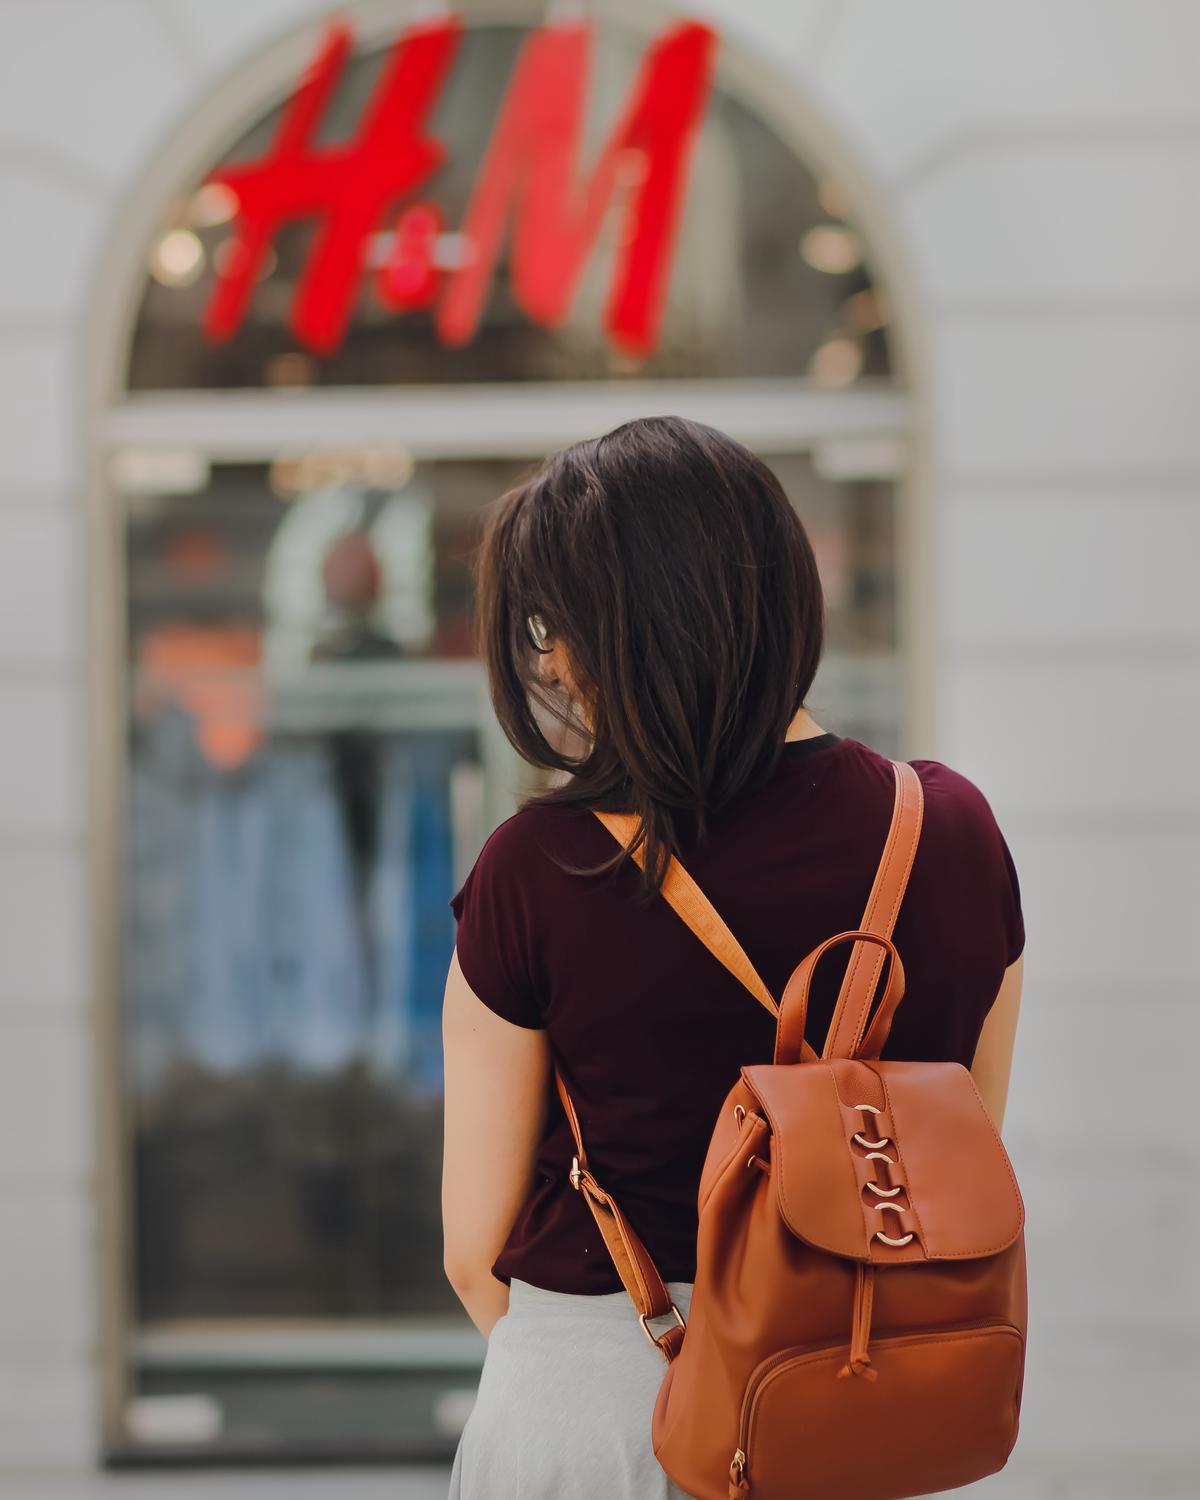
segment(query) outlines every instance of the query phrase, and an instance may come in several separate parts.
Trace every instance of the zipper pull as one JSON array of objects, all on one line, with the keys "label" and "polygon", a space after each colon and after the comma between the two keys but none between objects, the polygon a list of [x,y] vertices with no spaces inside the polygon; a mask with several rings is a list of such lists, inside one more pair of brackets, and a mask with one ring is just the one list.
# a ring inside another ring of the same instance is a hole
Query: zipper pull
[{"label": "zipper pull", "polygon": [[745,1475],[746,1463],[746,1454],[740,1448],[735,1451],[729,1470],[730,1478],[728,1492],[729,1500],[743,1500],[749,1491],[749,1485]]}]

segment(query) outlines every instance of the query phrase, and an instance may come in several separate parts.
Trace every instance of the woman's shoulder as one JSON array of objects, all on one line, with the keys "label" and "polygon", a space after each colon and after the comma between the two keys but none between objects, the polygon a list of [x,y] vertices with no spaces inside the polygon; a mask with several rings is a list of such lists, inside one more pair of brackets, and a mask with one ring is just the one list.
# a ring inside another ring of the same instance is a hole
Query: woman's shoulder
[{"label": "woman's shoulder", "polygon": [[950,828],[968,832],[991,834],[999,832],[996,815],[990,800],[980,785],[962,772],[939,760],[923,758],[910,761],[920,778],[925,796],[926,811],[944,820]]},{"label": "woman's shoulder", "polygon": [[[924,757],[912,759],[908,762],[918,774],[928,803],[931,798],[940,804],[974,809],[979,812],[990,811],[988,801],[980,787],[966,775],[941,760]],[[835,748],[840,754],[841,764],[859,774],[866,773],[891,787],[892,783],[891,769],[893,757],[867,743],[847,734],[839,738]]]},{"label": "woman's shoulder", "polygon": [[[1016,878],[1011,853],[989,797],[976,780],[940,759],[921,757],[909,761],[921,781],[924,804],[918,857],[922,865],[936,864],[942,868],[952,859],[961,868],[985,866],[1002,873],[1013,884]],[[857,740],[846,741],[847,752],[875,779],[888,784],[890,798],[891,778],[889,757]],[[846,795],[853,795],[853,787],[846,787]]]},{"label": "woman's shoulder", "polygon": [[525,804],[498,824],[484,842],[479,856],[499,865],[507,863],[518,866],[531,859],[560,854],[589,834],[592,826],[601,827],[587,809],[577,805],[533,800]]},{"label": "woman's shoulder", "polygon": [[[935,907],[943,926],[951,912],[978,948],[990,923],[1000,923],[1005,964],[1012,964],[1024,949],[1025,935],[1021,886],[1013,856],[988,795],[975,779],[944,761],[927,756],[908,761],[919,777],[924,795],[922,821],[909,889],[912,894],[902,907],[900,922],[920,920],[919,913]],[[837,746],[842,775],[831,778],[826,787],[835,791],[839,809],[869,806],[872,833],[881,825],[891,804],[894,783],[891,758],[858,740],[846,737]]]},{"label": "woman's shoulder", "polygon": [[1023,950],[1025,935],[1020,882],[1013,856],[989,798],[976,782],[943,762],[925,759],[910,762],[920,777],[925,794],[925,814],[918,857],[924,844],[926,869],[934,869],[941,880],[949,867],[967,881],[972,871],[984,890],[999,903],[1006,931],[1007,962],[1011,963]]},{"label": "woman's shoulder", "polygon": [[561,803],[550,803],[534,800],[503,819],[484,840],[464,886],[479,884],[491,890],[524,888],[532,889],[562,878],[563,863],[581,859],[596,862],[597,851],[602,857],[604,830],[585,808]]}]

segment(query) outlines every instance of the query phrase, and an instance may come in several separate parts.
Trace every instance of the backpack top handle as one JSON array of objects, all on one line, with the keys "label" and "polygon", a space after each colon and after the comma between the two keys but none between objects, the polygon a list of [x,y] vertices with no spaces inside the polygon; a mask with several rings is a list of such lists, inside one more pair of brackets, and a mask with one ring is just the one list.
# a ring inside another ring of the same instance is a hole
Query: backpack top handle
[{"label": "backpack top handle", "polygon": [[[828,938],[802,960],[790,978],[783,994],[773,1062],[777,1065],[794,1063],[798,1058],[806,1021],[810,986],[817,963],[828,950],[850,941],[877,946],[891,957],[887,983],[871,1031],[877,1033],[880,1047],[890,1029],[891,1019],[905,992],[904,969],[897,950],[889,937],[862,928],[840,933]],[[867,1053],[865,1040],[852,1056],[877,1056],[877,1052]],[[827,1042],[824,1057],[830,1056]],[[830,1034],[836,1030],[831,1022]]]}]

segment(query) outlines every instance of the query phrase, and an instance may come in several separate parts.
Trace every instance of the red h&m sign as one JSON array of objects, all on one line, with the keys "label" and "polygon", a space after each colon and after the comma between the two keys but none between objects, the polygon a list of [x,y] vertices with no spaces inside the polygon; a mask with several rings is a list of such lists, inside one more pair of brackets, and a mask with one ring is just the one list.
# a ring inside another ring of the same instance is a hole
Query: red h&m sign
[{"label": "red h&m sign", "polygon": [[[632,195],[605,312],[605,328],[613,344],[636,357],[651,352],[656,342],[693,142],[706,104],[716,37],[698,22],[676,24],[651,46],[587,182],[576,183],[591,46],[590,26],[575,22],[532,30],[523,44],[473,189],[461,231],[465,253],[452,271],[437,271],[433,251],[443,226],[439,210],[429,202],[409,203],[393,221],[391,260],[376,280],[376,293],[397,310],[431,306],[437,339],[448,346],[468,343],[478,326],[505,230],[513,219],[510,264],[513,296],[532,320],[549,327],[563,321],[612,196],[623,177]],[[368,247],[397,201],[417,190],[446,159],[447,149],[425,126],[458,47],[462,24],[451,18],[411,27],[398,38],[354,138],[340,145],[316,147],[313,140],[352,50],[352,34],[344,24],[331,27],[300,86],[285,107],[271,146],[259,160],[221,170],[211,179],[229,187],[238,199],[237,234],[206,308],[204,330],[213,339],[230,338],[241,324],[273,238],[284,223],[314,216],[320,221],[296,293],[289,322],[298,341],[318,353],[335,350],[345,333],[368,262]]]}]

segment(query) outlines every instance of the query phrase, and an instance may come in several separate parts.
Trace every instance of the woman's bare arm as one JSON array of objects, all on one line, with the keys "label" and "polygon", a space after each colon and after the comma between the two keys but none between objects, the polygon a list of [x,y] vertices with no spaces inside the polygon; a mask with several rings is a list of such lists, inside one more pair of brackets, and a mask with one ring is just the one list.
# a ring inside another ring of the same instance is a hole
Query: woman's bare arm
[{"label": "woman's bare arm", "polygon": [[445,1086],[442,1203],[445,1273],[472,1319],[485,1337],[508,1306],[508,1287],[490,1272],[526,1196],[533,1174],[536,1148],[542,1132],[550,1067],[550,1051],[545,1031],[512,1024],[485,1006],[468,986],[454,953],[447,979],[443,1012]]},{"label": "woman's bare arm", "polygon": [[1018,1015],[1022,989],[1024,952],[1005,971],[1002,982],[984,1023],[970,1070],[997,1130],[1001,1130],[1005,1111]]}]

